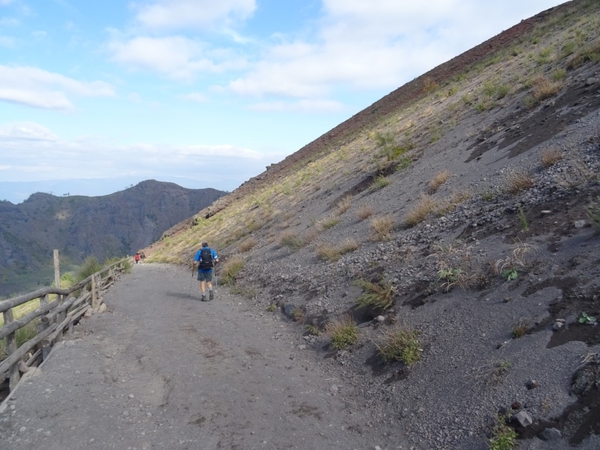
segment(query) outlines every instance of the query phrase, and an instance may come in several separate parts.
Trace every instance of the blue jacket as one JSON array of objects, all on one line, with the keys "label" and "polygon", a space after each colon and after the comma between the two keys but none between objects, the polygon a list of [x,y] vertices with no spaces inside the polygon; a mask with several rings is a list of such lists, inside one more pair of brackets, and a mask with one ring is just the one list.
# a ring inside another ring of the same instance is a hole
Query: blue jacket
[{"label": "blue jacket", "polygon": [[[207,248],[205,247],[204,247],[199,250],[198,251],[195,256],[194,261],[199,262],[201,257],[201,253],[204,248]],[[218,256],[215,250],[209,247],[208,249],[212,252],[211,253],[213,260],[214,261],[218,259]],[[198,268],[198,271],[203,273],[210,272],[212,271],[212,267],[211,269],[202,269]]]}]

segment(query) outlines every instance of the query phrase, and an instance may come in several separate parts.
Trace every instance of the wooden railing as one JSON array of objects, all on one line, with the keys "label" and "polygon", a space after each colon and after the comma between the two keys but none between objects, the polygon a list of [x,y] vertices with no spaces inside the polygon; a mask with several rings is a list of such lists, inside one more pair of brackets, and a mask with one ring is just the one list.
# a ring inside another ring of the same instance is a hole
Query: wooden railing
[{"label": "wooden railing", "polygon": [[[113,284],[120,274],[126,270],[130,263],[127,259],[123,259],[105,268],[67,289],[62,289],[54,287],[40,289],[36,291],[0,302],[0,313],[3,313],[4,324],[0,329],[0,340],[5,338],[6,358],[0,362],[0,384],[8,378],[10,392],[15,389],[21,377],[21,372],[26,372],[29,368],[37,365],[47,358],[53,345],[60,341],[65,330],[71,330],[73,326],[82,316],[104,311],[106,307],[100,294]],[[17,349],[16,332],[40,317],[36,336],[23,343]],[[37,299],[40,301],[40,307],[18,319],[14,319],[13,308]]]}]

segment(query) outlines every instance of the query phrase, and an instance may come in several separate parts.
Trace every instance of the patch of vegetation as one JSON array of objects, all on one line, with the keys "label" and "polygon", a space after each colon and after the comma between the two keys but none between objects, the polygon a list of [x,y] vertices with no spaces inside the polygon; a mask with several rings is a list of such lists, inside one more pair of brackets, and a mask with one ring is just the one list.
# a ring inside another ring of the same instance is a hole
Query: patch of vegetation
[{"label": "patch of vegetation", "polygon": [[388,239],[395,228],[396,224],[395,219],[389,215],[380,217],[376,217],[371,220],[370,224],[373,231],[373,241],[380,241]]},{"label": "patch of vegetation", "polygon": [[436,202],[431,196],[427,195],[422,195],[419,199],[417,203],[413,207],[405,216],[404,221],[407,226],[412,227],[423,221],[431,212],[433,212],[436,206]]},{"label": "patch of vegetation", "polygon": [[551,167],[559,161],[563,159],[563,154],[560,150],[556,149],[545,149],[541,154],[540,159],[542,167],[547,168]]},{"label": "patch of vegetation", "polygon": [[377,132],[372,135],[376,143],[376,147],[380,149],[379,156],[384,157],[389,161],[393,161],[397,159],[405,153],[413,149],[415,145],[411,142],[406,140],[402,143],[398,143],[393,135],[389,133],[383,134]]},{"label": "patch of vegetation", "polygon": [[278,305],[275,303],[271,303],[267,309],[268,312],[274,312],[278,309]]},{"label": "patch of vegetation", "polygon": [[585,324],[596,325],[597,323],[597,318],[593,316],[588,315],[586,312],[582,312],[580,317],[578,318],[579,323]]},{"label": "patch of vegetation", "polygon": [[386,361],[398,361],[402,362],[408,366],[411,366],[420,360],[422,350],[418,338],[419,333],[415,330],[398,327],[385,333],[376,346],[381,357]]},{"label": "patch of vegetation", "polygon": [[357,250],[359,247],[358,243],[352,239],[347,239],[339,244],[332,244],[323,242],[318,244],[316,248],[317,256],[321,259],[328,261],[336,261],[344,254]]},{"label": "patch of vegetation", "polygon": [[356,299],[356,303],[360,306],[369,306],[381,310],[389,309],[394,303],[394,288],[387,280],[381,280],[377,282],[372,282],[362,279],[356,280],[356,285],[363,289],[363,293]]},{"label": "patch of vegetation", "polygon": [[346,212],[351,208],[352,204],[352,196],[350,195],[346,195],[336,206],[336,210],[338,214],[339,215],[343,214]]},{"label": "patch of vegetation", "polygon": [[432,194],[436,192],[441,186],[447,182],[450,177],[450,172],[447,170],[442,170],[435,175],[429,183],[428,186],[429,193]]},{"label": "patch of vegetation", "polygon": [[523,318],[521,318],[513,327],[511,331],[511,336],[514,338],[518,338],[522,337],[526,335],[529,329],[529,324],[527,320]]},{"label": "patch of vegetation", "polygon": [[336,214],[329,214],[329,215],[323,218],[316,223],[316,226],[321,229],[326,230],[332,228],[337,225],[340,221],[340,217]]},{"label": "patch of vegetation", "polygon": [[529,254],[534,254],[538,251],[533,245],[519,242],[514,245],[512,252],[504,258],[497,260],[493,266],[493,269],[496,274],[500,275],[508,281],[515,280],[518,276],[518,270],[523,269],[527,267],[527,258]]},{"label": "patch of vegetation", "polygon": [[378,175],[373,181],[370,187],[371,190],[378,190],[382,189],[390,184],[390,180],[386,177],[383,175]]},{"label": "patch of vegetation", "polygon": [[305,328],[307,333],[312,336],[317,336],[320,334],[320,330],[316,327],[312,325],[306,325],[306,327]]},{"label": "patch of vegetation", "polygon": [[523,231],[528,232],[529,230],[529,226],[527,218],[525,213],[521,205],[518,205],[517,209],[518,211],[517,212],[521,225]]},{"label": "patch of vegetation", "polygon": [[245,266],[245,262],[243,258],[239,255],[234,255],[226,260],[221,266],[220,275],[221,273],[221,281],[223,284],[232,286],[235,285],[237,275],[242,271]]},{"label": "patch of vegetation", "polygon": [[[15,333],[15,338],[17,349],[23,344],[37,336],[38,332],[37,328],[40,321],[36,319],[24,326],[18,329]],[[2,339],[0,342],[0,361],[5,359],[8,355],[7,356],[6,343],[6,339]]]},{"label": "patch of vegetation", "polygon": [[599,228],[600,226],[600,195],[598,198],[597,196],[597,201],[590,201],[590,203],[585,208],[588,216]]},{"label": "patch of vegetation", "polygon": [[297,250],[303,247],[305,243],[301,236],[296,232],[289,230],[282,233],[280,237],[279,242],[280,246],[289,248],[292,250]]},{"label": "patch of vegetation", "polygon": [[356,343],[358,339],[358,329],[351,316],[345,315],[340,318],[329,322],[328,322],[325,328],[326,333],[328,334],[331,340],[331,346],[336,350],[340,350]]},{"label": "patch of vegetation", "polygon": [[374,213],[372,206],[368,204],[364,204],[356,211],[357,217],[361,220],[365,220],[372,216]]},{"label": "patch of vegetation", "polygon": [[523,191],[532,187],[534,183],[533,178],[527,173],[521,170],[513,170],[508,173],[506,178],[504,190],[509,193],[515,195]]},{"label": "patch of vegetation", "polygon": [[257,244],[257,240],[253,237],[251,237],[246,239],[238,245],[238,250],[241,253],[249,252],[247,251],[251,250]]},{"label": "patch of vegetation", "polygon": [[489,450],[512,450],[517,448],[517,434],[515,430],[506,424],[506,418],[502,417],[499,417],[495,426],[492,432],[492,435],[489,441]]}]

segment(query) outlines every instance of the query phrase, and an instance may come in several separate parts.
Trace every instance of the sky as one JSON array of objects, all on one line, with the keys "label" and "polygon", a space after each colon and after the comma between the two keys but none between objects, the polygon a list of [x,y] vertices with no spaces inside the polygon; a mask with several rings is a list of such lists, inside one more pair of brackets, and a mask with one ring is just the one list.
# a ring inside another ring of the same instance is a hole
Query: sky
[{"label": "sky", "polygon": [[563,2],[555,0],[437,0],[421,1],[365,0],[0,0],[0,198],[19,204],[37,190],[60,195],[107,195],[148,179],[173,182],[190,189],[211,188],[230,191],[265,170],[410,80],[525,19]]}]

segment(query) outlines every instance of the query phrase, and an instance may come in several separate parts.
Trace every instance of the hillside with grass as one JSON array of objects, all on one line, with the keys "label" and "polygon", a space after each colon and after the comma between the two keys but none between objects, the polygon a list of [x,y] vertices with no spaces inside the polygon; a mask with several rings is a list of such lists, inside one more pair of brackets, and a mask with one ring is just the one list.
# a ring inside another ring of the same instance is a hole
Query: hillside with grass
[{"label": "hillside with grass", "polygon": [[195,220],[176,225],[145,250],[150,261],[188,264],[201,242],[206,240],[220,253],[219,283],[264,314],[282,315],[298,332],[298,347],[315,353],[317,359],[365,396],[356,400],[357,407],[371,410],[374,420],[408,436],[416,448],[459,449],[504,448],[563,449],[570,445],[591,449],[600,447],[600,326],[600,301],[600,2],[577,0],[538,14],[403,86],[198,213]]}]

